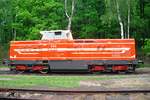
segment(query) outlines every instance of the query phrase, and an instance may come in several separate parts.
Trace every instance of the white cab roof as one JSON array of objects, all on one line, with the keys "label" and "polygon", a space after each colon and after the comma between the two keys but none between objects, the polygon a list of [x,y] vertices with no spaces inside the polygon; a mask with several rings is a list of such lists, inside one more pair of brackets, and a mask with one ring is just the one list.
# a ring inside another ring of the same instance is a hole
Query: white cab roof
[{"label": "white cab roof", "polygon": [[70,30],[53,30],[49,31],[40,31],[40,34],[42,34],[42,39],[40,40],[44,40],[57,39],[66,39],[73,40],[72,34]]}]

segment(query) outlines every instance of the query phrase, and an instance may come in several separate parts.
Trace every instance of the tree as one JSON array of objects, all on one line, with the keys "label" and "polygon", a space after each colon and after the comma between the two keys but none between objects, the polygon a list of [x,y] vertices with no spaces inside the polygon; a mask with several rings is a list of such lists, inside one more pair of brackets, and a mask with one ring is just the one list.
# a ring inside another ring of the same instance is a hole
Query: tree
[{"label": "tree", "polygon": [[102,0],[77,0],[76,3],[77,6],[75,8],[75,12],[73,22],[74,24],[72,28],[73,29],[75,34],[73,34],[75,38],[104,38],[104,35],[106,34],[103,33],[104,31],[102,27],[103,27],[101,24],[101,20],[100,18],[104,12],[104,1]]},{"label": "tree", "polygon": [[118,5],[118,0],[116,0],[116,4],[117,12],[118,20],[120,25],[121,35],[121,39],[124,39],[124,27],[123,22],[121,17],[120,8],[119,3]]},{"label": "tree", "polygon": [[[15,20],[13,24],[13,28],[14,28],[17,35],[16,38],[16,40],[31,40],[40,39],[40,36],[39,31],[44,30],[50,30],[61,29],[65,27],[65,25],[61,23],[65,23],[65,21],[63,20],[65,17],[63,11],[64,13],[63,7],[63,3],[62,3],[59,1],[52,0],[48,1],[42,0],[38,1],[34,0],[18,0],[14,3],[16,3],[16,6],[14,7],[16,11],[15,16]],[[12,0],[14,1],[16,0]]]},{"label": "tree", "polygon": [[1,0],[0,3],[0,8],[1,6],[0,11],[0,16],[1,14],[0,19],[0,42],[2,43],[6,43],[10,41],[13,37],[12,34],[13,36],[12,31],[12,22],[13,24],[12,15],[13,10],[12,6],[13,2],[10,0]]},{"label": "tree", "polygon": [[150,38],[150,11],[150,4],[149,0],[0,0],[0,7],[1,5],[0,12],[0,42],[7,43],[12,40],[31,40],[40,39],[39,31],[44,30],[49,30],[62,29],[66,28],[67,23],[67,29],[71,30],[75,33],[72,35],[76,38],[118,38],[122,37],[127,38],[134,38],[140,43],[140,46],[144,45],[145,39]]},{"label": "tree", "polygon": [[75,9],[74,5],[75,7],[75,0],[72,0],[71,12],[70,16],[69,16],[67,8],[68,7],[67,4],[67,0],[65,0],[65,12],[66,16],[68,19],[68,23],[67,30],[71,30],[72,19],[74,11],[74,7]]},{"label": "tree", "polygon": [[131,10],[130,6],[131,8],[131,4],[130,0],[127,0],[128,4],[128,19],[127,32],[127,38],[130,38],[130,17],[131,11],[129,10]]}]

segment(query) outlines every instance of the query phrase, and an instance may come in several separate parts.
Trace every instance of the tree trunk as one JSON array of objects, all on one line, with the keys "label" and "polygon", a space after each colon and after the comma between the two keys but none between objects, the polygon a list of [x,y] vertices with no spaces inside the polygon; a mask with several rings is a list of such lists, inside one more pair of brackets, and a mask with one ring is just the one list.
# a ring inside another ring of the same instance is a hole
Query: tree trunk
[{"label": "tree trunk", "polygon": [[130,5],[130,0],[126,1],[128,2],[128,19],[127,32],[127,38],[131,37],[130,36],[130,8],[131,10]]},{"label": "tree trunk", "polygon": [[144,16],[144,0],[139,0],[140,6],[140,17],[143,18]]},{"label": "tree trunk", "polygon": [[120,25],[121,35],[121,39],[124,39],[124,27],[121,17],[120,12],[119,8],[120,9],[119,5],[117,0],[116,1],[116,6],[117,10],[118,20]]},{"label": "tree trunk", "polygon": [[16,38],[16,29],[13,29],[14,39],[13,39],[15,42]]},{"label": "tree trunk", "polygon": [[75,0],[72,0],[72,6],[71,15],[69,16],[67,8],[67,0],[65,0],[65,12],[66,16],[68,19],[68,23],[67,30],[71,30],[72,19],[74,11]]}]

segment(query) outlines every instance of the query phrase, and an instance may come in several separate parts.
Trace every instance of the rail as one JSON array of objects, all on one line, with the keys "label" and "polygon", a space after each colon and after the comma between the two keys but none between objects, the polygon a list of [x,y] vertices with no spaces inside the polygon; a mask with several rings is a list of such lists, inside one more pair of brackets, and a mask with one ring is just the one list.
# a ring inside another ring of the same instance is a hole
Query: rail
[{"label": "rail", "polygon": [[7,96],[0,96],[0,99],[5,100],[31,100],[42,99],[39,97],[33,98],[32,96],[27,98],[23,97],[23,99],[21,95],[26,95],[24,94],[29,93],[31,95],[35,95],[33,94],[39,93],[43,95],[47,95],[45,94],[49,95],[58,96],[63,95],[61,96],[68,95],[76,95],[78,96],[83,94],[90,95],[88,94],[92,95],[99,94],[107,95],[110,94],[108,95],[113,94],[127,94],[125,95],[135,94],[137,95],[142,93],[145,94],[150,93],[150,90],[146,89],[148,90],[142,89],[138,90],[128,89],[124,90],[126,89],[122,90],[121,89],[119,90],[120,89],[112,90],[105,90],[93,91],[87,90],[89,91],[81,90],[44,90],[28,89],[14,89],[4,88],[0,88],[0,93],[7,93]]},{"label": "rail", "polygon": [[97,91],[91,90],[93,91],[89,90],[44,90],[30,89],[14,89],[4,88],[0,88],[0,92],[29,92],[44,93],[66,93],[64,94],[73,93],[84,93],[82,94],[87,93],[150,93],[150,89],[138,89],[140,90],[136,89],[116,89],[106,90],[108,89],[102,90],[97,90],[99,91],[95,90]]}]

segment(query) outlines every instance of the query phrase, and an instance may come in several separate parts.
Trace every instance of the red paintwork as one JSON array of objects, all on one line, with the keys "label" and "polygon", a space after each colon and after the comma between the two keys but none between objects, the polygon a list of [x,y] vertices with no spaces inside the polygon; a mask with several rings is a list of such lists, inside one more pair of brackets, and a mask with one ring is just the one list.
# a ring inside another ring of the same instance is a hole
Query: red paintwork
[{"label": "red paintwork", "polygon": [[43,70],[43,69],[45,66],[40,65],[36,65],[32,67],[33,72],[34,71],[38,71]]},{"label": "red paintwork", "polygon": [[43,40],[23,41],[12,41],[10,45],[10,60],[135,60],[136,55],[135,50],[135,43],[134,39],[82,39],[70,40],[62,39],[60,40],[56,39],[54,40]]},{"label": "red paintwork", "polygon": [[24,65],[17,65],[16,67],[16,71],[17,70],[23,71],[28,70],[28,67]]},{"label": "red paintwork", "polygon": [[104,71],[105,69],[105,67],[103,66],[93,66],[91,70],[92,71]]},{"label": "red paintwork", "polygon": [[128,70],[128,66],[122,65],[115,65],[117,66],[113,66],[112,69],[114,71],[123,71]]}]

